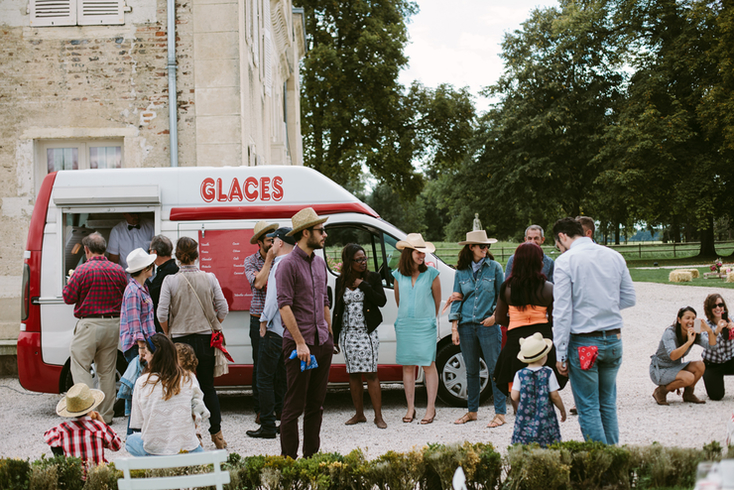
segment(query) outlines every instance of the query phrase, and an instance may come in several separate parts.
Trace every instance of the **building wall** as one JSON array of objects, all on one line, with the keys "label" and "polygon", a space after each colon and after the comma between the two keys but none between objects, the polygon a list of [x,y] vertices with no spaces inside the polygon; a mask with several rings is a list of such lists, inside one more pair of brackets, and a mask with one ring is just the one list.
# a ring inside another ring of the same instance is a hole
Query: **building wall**
[{"label": "building wall", "polygon": [[[0,117],[0,181],[0,289],[0,339],[18,336],[22,255],[36,193],[46,172],[42,142],[115,140],[121,142],[124,167],[157,167],[170,165],[167,53],[166,0],[126,0],[125,25],[105,26],[30,27],[29,0],[1,0],[0,11]],[[301,16],[293,16],[290,0],[176,0],[176,44],[179,166],[213,165],[302,164],[298,95],[298,67],[305,50]],[[283,97],[284,87],[288,87],[289,97]],[[268,33],[273,43],[266,47]]]}]

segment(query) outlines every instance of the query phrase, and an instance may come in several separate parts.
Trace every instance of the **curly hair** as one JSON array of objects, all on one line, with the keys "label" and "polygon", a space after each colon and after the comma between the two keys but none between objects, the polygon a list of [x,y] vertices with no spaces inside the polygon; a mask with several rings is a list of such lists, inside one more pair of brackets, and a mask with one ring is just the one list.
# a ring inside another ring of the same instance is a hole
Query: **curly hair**
[{"label": "curly hair", "polygon": [[192,238],[183,236],[177,242],[175,256],[183,264],[192,264],[198,257],[198,243]]},{"label": "curly hair", "polygon": [[178,363],[184,370],[188,372],[195,373],[198,365],[198,360],[195,353],[193,348],[190,345],[182,343],[174,343],[176,348],[178,356]]}]

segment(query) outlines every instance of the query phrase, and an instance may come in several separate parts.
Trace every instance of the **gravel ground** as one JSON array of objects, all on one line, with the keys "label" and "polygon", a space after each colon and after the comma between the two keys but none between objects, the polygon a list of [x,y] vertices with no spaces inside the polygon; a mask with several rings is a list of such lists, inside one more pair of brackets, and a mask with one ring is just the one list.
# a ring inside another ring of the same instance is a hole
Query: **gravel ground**
[{"label": "gravel ground", "polygon": [[[723,289],[644,283],[636,283],[637,306],[624,311],[625,326],[623,330],[624,358],[618,377],[618,410],[621,444],[646,445],[656,441],[664,445],[699,447],[713,440],[723,444],[726,436],[726,423],[734,407],[734,376],[726,379],[727,394],[722,401],[714,402],[710,400],[704,405],[682,403],[680,396],[669,394],[670,406],[657,406],[651,395],[655,387],[648,376],[649,358],[655,351],[663,331],[674,319],[678,308],[691,304],[703,316],[702,304],[706,294],[719,291],[730,304],[734,304],[734,292]],[[351,399],[347,390],[332,391],[327,395],[322,432],[321,451],[345,453],[360,447],[369,457],[376,457],[389,450],[404,451],[421,447],[428,443],[491,442],[501,453],[505,451],[511,440],[514,416],[507,415],[508,424],[494,430],[485,427],[493,415],[492,403],[485,403],[480,409],[480,421],[458,426],[452,423],[466,410],[440,405],[434,423],[426,426],[402,423],[401,418],[405,413],[404,396],[400,385],[386,385],[383,392],[383,413],[389,429],[380,431],[372,422],[350,426],[342,425],[352,414]],[[42,439],[43,432],[59,422],[54,409],[61,396],[26,392],[15,378],[2,378],[0,386],[0,456],[34,459],[51,452]],[[229,450],[243,455],[280,454],[279,441],[247,438],[244,431],[257,428],[252,409],[252,399],[246,391],[220,394],[223,418],[223,433],[229,444]],[[563,440],[583,440],[576,416],[569,416],[561,428]],[[424,415],[426,390],[419,388],[417,392],[418,419]],[[561,392],[567,411],[573,404],[572,393],[568,387]],[[126,428],[125,419],[117,418],[112,427],[123,435]],[[124,449],[117,453],[108,452],[109,460],[128,455]],[[701,347],[695,346],[689,359],[700,358]],[[702,381],[696,389],[697,396],[706,399]],[[370,404],[367,400],[367,417],[371,420]],[[206,448],[214,448],[209,442]]]}]

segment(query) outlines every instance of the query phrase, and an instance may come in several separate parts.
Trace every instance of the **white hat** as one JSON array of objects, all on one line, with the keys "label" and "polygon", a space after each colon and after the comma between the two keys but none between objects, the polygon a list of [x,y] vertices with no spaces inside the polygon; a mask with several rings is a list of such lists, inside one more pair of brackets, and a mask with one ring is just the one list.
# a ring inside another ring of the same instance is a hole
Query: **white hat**
[{"label": "white hat", "polygon": [[480,230],[476,231],[466,232],[466,240],[458,243],[459,245],[476,244],[485,244],[490,245],[498,242],[498,240],[494,238],[488,238],[485,230]]},{"label": "white hat", "polygon": [[250,240],[250,244],[256,244],[257,242],[264,234],[278,229],[279,225],[278,223],[272,223],[270,224],[263,220],[260,220],[255,226],[253,231],[253,235]]},{"label": "white hat", "polygon": [[105,396],[103,392],[95,389],[90,389],[85,383],[77,383],[70,388],[64,398],[57,404],[56,411],[59,416],[66,417],[78,417],[87,414],[95,408],[104,400]]},{"label": "white hat", "polygon": [[416,250],[423,253],[432,253],[436,250],[434,245],[430,242],[425,242],[421,234],[419,233],[411,233],[406,236],[404,240],[398,241],[396,244],[396,248],[400,250],[407,248]]},{"label": "white hat", "polygon": [[532,363],[538,361],[549,353],[553,346],[553,340],[544,338],[540,332],[536,332],[531,336],[519,339],[520,346],[520,352],[517,356],[518,359],[526,363]]},{"label": "white hat", "polygon": [[328,217],[319,217],[312,207],[307,207],[297,212],[291,219],[293,229],[287,233],[287,236],[292,236],[296,233],[303,230],[322,223],[328,220]]},{"label": "white hat", "polygon": [[142,270],[154,263],[157,257],[157,254],[148,254],[141,248],[137,248],[129,253],[126,260],[128,265],[126,271],[131,274]]}]

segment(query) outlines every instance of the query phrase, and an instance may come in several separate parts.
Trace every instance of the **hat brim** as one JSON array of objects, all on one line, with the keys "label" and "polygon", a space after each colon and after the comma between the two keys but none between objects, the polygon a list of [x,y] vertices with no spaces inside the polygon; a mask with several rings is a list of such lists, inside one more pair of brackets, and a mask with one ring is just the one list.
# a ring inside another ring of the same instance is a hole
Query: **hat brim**
[{"label": "hat brim", "polygon": [[517,356],[518,359],[523,362],[528,363],[536,362],[545,356],[549,354],[553,346],[553,342],[551,339],[543,338],[544,342],[546,343],[546,347],[538,354],[528,358],[524,357],[521,352]]},{"label": "hat brim", "polygon": [[396,248],[400,250],[407,249],[405,248],[416,250],[423,253],[434,253],[436,249],[434,245],[430,242],[425,242],[426,247],[418,247],[414,245],[407,241],[401,240],[396,243]]},{"label": "hat brim", "polygon": [[256,244],[259,239],[265,234],[276,230],[280,227],[278,223],[274,223],[265,227],[256,234],[253,235],[250,240],[250,244]]},{"label": "hat brim", "polygon": [[490,245],[498,242],[498,240],[494,238],[489,238],[485,241],[475,240],[467,240],[459,242],[458,241],[458,245],[462,245],[481,244],[485,244]]},{"label": "hat brim", "polygon": [[82,416],[87,414],[95,409],[105,399],[105,395],[102,391],[94,389],[90,389],[90,393],[94,400],[93,404],[88,408],[82,411],[78,412],[68,412],[66,405],[66,397],[62,398],[57,405],[56,410],[57,415],[63,417],[67,417],[72,418]]},{"label": "hat brim", "polygon": [[325,222],[328,220],[328,217],[321,217],[311,222],[307,222],[287,233],[286,236],[293,236],[294,234],[306,229]]},{"label": "hat brim", "polygon": [[157,258],[157,254],[150,254],[148,260],[142,265],[134,269],[129,267],[125,271],[131,274],[134,273],[141,271],[149,266],[154,263]]}]

